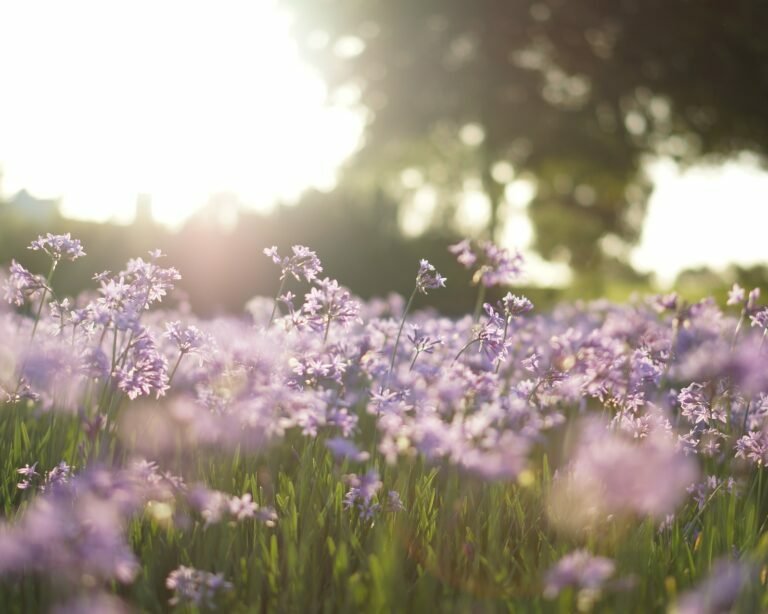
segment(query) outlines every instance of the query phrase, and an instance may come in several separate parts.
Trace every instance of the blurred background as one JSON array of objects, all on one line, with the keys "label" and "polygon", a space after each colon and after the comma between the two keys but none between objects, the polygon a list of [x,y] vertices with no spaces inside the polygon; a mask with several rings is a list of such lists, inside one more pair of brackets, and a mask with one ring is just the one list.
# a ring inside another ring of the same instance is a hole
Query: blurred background
[{"label": "blurred background", "polygon": [[732,282],[764,286],[767,279],[768,177],[765,166],[768,143],[768,36],[768,4],[759,0],[253,0],[245,2],[0,1],[0,264],[15,259],[41,273],[45,264],[25,247],[39,232],[70,232],[82,241],[89,257],[58,270],[55,286],[70,295],[90,286],[93,272],[121,269],[126,259],[160,246],[184,277],[182,286],[201,315],[239,311],[254,294],[274,295],[278,271],[260,251],[268,245],[308,244],[322,259],[326,272],[364,298],[411,291],[419,257],[429,258],[448,279],[448,289],[432,295],[429,302],[448,314],[469,310],[475,301],[467,273],[456,265],[445,247],[465,236],[489,238],[526,254],[527,272],[519,287],[542,309],[561,299],[607,297],[621,301],[635,292],[676,290],[690,298],[723,292]]}]

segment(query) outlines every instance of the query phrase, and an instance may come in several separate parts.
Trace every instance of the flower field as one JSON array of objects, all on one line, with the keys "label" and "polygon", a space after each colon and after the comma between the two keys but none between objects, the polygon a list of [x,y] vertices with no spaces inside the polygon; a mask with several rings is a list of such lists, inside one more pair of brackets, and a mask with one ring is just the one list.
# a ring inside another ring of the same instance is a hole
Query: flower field
[{"label": "flower field", "polygon": [[[3,275],[4,300],[0,313],[0,612],[497,612],[755,612],[768,610],[768,475],[768,346],[768,309],[760,304],[760,292],[734,286],[728,296],[687,303],[674,294],[637,299],[622,305],[601,301],[561,305],[543,314],[525,297],[507,293],[499,302],[485,302],[486,289],[510,286],[525,265],[519,255],[486,242],[463,241],[449,248],[466,270],[466,278],[446,280],[428,261],[414,262],[414,284],[400,295],[364,302],[327,274],[318,255],[305,246],[263,252],[274,263],[276,298],[254,298],[239,317],[197,318],[172,289],[181,277],[159,250],[128,262],[122,271],[95,274],[92,290],[74,298],[56,295],[56,273],[88,250],[69,235],[46,235],[29,245],[48,256],[49,270],[30,271],[14,261]],[[430,297],[450,282],[478,295],[475,313],[451,320],[429,309]]]}]

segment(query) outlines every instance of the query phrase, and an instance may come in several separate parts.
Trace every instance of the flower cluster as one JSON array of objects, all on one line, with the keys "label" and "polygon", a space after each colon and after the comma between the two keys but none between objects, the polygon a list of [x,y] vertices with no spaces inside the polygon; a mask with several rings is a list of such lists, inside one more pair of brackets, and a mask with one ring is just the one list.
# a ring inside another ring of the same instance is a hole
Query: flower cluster
[{"label": "flower cluster", "polygon": [[416,287],[418,291],[424,294],[427,294],[427,290],[445,287],[446,278],[442,276],[436,271],[435,267],[426,260],[422,259],[417,273],[416,282]]},{"label": "flower cluster", "polygon": [[554,598],[564,589],[570,587],[595,591],[600,590],[605,583],[615,572],[615,565],[613,561],[605,557],[591,555],[587,550],[576,550],[560,559],[555,566],[550,569],[546,575],[544,595],[550,598]]},{"label": "flower cluster", "polygon": [[217,598],[222,594],[232,590],[233,585],[224,579],[223,573],[215,574],[190,567],[180,566],[168,575],[165,586],[173,592],[173,597],[169,600],[170,605],[192,605],[196,607],[215,608]]},{"label": "flower cluster", "polygon": [[507,285],[514,281],[521,274],[523,260],[521,255],[517,252],[513,253],[508,250],[497,245],[490,241],[483,240],[474,245],[466,239],[448,248],[457,257],[457,261],[468,270],[476,267],[471,281],[475,285],[481,284],[486,287]]},{"label": "flower cluster", "polygon": [[292,248],[292,255],[281,258],[278,253],[277,246],[263,249],[263,253],[282,269],[280,279],[284,280],[288,275],[292,275],[299,282],[302,277],[308,282],[313,282],[323,270],[322,265],[315,252],[304,246],[295,244]]},{"label": "flower cluster", "polygon": [[49,255],[55,263],[64,258],[73,261],[81,257],[86,255],[79,240],[72,239],[70,233],[62,235],[54,235],[48,232],[45,237],[40,236],[30,244],[29,249],[35,251],[42,251]]}]

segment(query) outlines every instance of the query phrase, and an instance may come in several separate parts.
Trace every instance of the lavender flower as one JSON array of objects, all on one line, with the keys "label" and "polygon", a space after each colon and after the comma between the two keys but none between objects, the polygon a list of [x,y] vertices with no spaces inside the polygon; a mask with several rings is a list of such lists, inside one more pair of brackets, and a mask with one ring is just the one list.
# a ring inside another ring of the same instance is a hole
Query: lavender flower
[{"label": "lavender flower", "polygon": [[715,563],[708,578],[703,581],[698,587],[682,595],[671,610],[677,614],[719,614],[731,611],[742,590],[748,583],[752,574],[751,568],[746,562],[721,560]]},{"label": "lavender flower", "polygon": [[184,326],[178,321],[166,323],[166,331],[164,336],[172,341],[176,346],[181,354],[194,353],[202,354],[204,350],[208,345],[209,341],[205,334],[194,325],[190,325]]},{"label": "lavender flower", "polygon": [[380,504],[374,502],[374,498],[383,485],[376,470],[371,469],[362,477],[352,474],[346,476],[346,481],[350,486],[350,490],[345,494],[343,506],[347,509],[356,507],[364,520],[370,520],[380,510]]},{"label": "lavender flower", "polygon": [[4,285],[4,297],[6,301],[17,306],[22,306],[27,299],[34,299],[40,292],[48,290],[48,286],[42,276],[34,275],[13,259],[10,266],[10,275]]},{"label": "lavender flower", "polygon": [[533,309],[534,305],[528,298],[521,296],[514,295],[508,292],[502,299],[503,311],[507,317],[513,317],[523,315]]},{"label": "lavender flower", "polygon": [[566,588],[586,589],[590,591],[599,591],[605,583],[615,572],[615,564],[611,559],[591,555],[587,550],[577,550],[560,559],[546,574],[544,593],[545,597],[552,599]]},{"label": "lavender flower", "polygon": [[326,446],[336,458],[348,459],[357,462],[363,462],[369,459],[370,455],[369,452],[361,451],[354,442],[340,437],[336,437],[326,441]]},{"label": "lavender flower", "polygon": [[73,261],[86,255],[79,240],[72,239],[70,233],[62,235],[54,235],[48,232],[45,237],[40,236],[30,244],[29,249],[35,251],[43,251],[51,257],[54,262],[59,262],[63,257]]},{"label": "lavender flower", "polygon": [[295,244],[292,248],[292,255],[280,258],[276,246],[264,249],[263,253],[275,263],[281,267],[281,274],[280,279],[285,280],[288,274],[292,275],[299,282],[303,276],[307,282],[311,282],[317,278],[318,274],[322,272],[322,266],[320,261],[315,252],[304,246]]},{"label": "lavender flower", "polygon": [[360,306],[358,302],[352,299],[348,290],[340,286],[336,280],[326,278],[317,282],[317,287],[313,287],[305,297],[303,311],[306,316],[306,322],[309,327],[317,331],[324,330],[327,338],[331,323],[335,321],[346,328],[359,318]]},{"label": "lavender flower", "polygon": [[765,307],[750,316],[751,323],[753,327],[758,327],[764,331],[768,330],[768,307]]},{"label": "lavender flower", "polygon": [[564,528],[579,531],[585,528],[595,527],[611,514],[648,516],[661,521],[685,499],[687,487],[696,480],[698,473],[696,463],[677,450],[673,436],[656,427],[642,440],[634,441],[610,430],[601,422],[595,420],[587,422],[569,467],[554,481],[550,499],[550,518]]},{"label": "lavender flower", "polygon": [[258,508],[258,505],[252,501],[252,496],[249,492],[239,497],[232,497],[228,502],[229,512],[237,521],[254,517]]},{"label": "lavender flower", "polygon": [[427,260],[423,259],[420,261],[420,265],[416,279],[416,289],[423,294],[427,294],[427,290],[436,288],[445,287],[446,278],[441,276],[436,270],[434,266],[430,264]]},{"label": "lavender flower", "polygon": [[742,304],[745,299],[745,290],[738,283],[734,283],[732,288],[728,293],[727,305],[729,306]]},{"label": "lavender flower", "polygon": [[17,473],[23,477],[23,480],[17,484],[17,488],[21,490],[27,490],[31,485],[33,480],[39,476],[36,470],[37,462],[35,462],[31,467],[28,463],[22,468],[17,469]]},{"label": "lavender flower", "polygon": [[768,466],[768,432],[764,429],[759,431],[752,431],[741,437],[736,443],[735,447],[736,451],[735,456],[746,460],[760,468]]},{"label": "lavender flower", "polygon": [[196,607],[212,608],[216,607],[216,601],[222,594],[232,590],[234,585],[224,579],[223,573],[215,574],[190,567],[180,566],[169,574],[166,580],[166,587],[174,592],[173,597],[169,600],[170,605],[192,605]]},{"label": "lavender flower", "polygon": [[467,239],[449,247],[449,251],[457,256],[458,262],[468,269],[479,263],[479,266],[473,275],[472,281],[474,285],[481,284],[485,287],[490,287],[509,284],[521,274],[523,258],[519,253],[512,253],[508,250],[500,247],[489,241],[479,241],[475,249]]}]

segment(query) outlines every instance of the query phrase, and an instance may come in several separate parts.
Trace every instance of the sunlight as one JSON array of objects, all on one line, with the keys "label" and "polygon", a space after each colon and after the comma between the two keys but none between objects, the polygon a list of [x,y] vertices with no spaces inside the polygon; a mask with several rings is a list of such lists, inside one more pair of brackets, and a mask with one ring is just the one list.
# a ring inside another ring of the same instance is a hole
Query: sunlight
[{"label": "sunlight", "polygon": [[178,225],[216,193],[233,192],[249,207],[267,209],[278,199],[293,200],[307,187],[332,188],[339,164],[357,147],[363,120],[348,110],[325,107],[326,90],[320,78],[302,62],[288,32],[289,21],[271,1],[207,3],[141,1],[117,5],[90,0],[71,2],[0,2],[0,77],[8,94],[0,98],[0,164],[6,196],[24,187],[41,197],[61,197],[65,215],[96,220],[131,221],[138,193],[151,193],[155,219],[169,225]]},{"label": "sunlight", "polygon": [[751,156],[744,155],[717,166],[698,165],[684,171],[669,160],[658,160],[648,168],[656,187],[651,197],[640,243],[632,254],[632,264],[639,270],[654,273],[660,283],[666,286],[671,285],[677,274],[686,268],[707,266],[721,271],[731,264],[749,266],[766,263],[765,230],[768,220],[768,175]]}]

